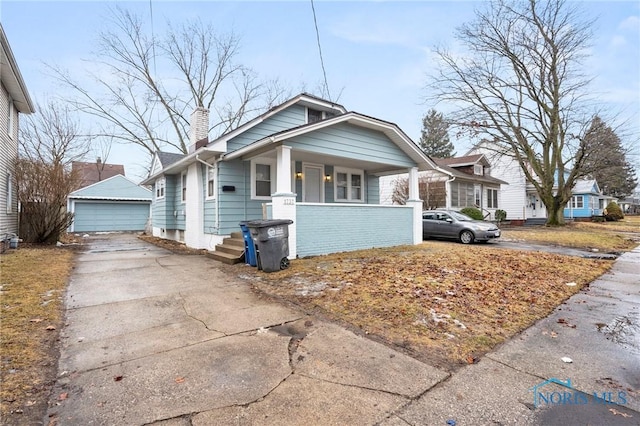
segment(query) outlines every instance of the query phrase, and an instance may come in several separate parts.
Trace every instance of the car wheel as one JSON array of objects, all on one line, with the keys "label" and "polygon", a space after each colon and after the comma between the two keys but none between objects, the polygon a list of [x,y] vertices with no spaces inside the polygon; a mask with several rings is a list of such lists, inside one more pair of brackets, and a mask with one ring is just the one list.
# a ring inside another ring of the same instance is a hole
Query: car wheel
[{"label": "car wheel", "polygon": [[459,235],[459,239],[462,244],[469,244],[473,242],[474,240],[474,235],[471,231],[467,230],[463,230]]}]

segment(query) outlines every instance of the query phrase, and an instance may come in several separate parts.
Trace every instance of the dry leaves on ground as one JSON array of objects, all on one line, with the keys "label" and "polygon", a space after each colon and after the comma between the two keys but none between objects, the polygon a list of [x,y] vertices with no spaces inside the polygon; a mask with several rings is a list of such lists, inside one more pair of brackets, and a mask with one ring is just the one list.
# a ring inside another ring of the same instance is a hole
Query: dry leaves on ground
[{"label": "dry leaves on ground", "polygon": [[[496,250],[490,247],[477,245],[442,244],[427,242],[421,245],[369,250],[292,261],[290,269],[270,274],[257,272],[252,282],[259,290],[323,312],[336,320],[347,322],[367,333],[431,358],[439,358],[451,365],[468,362],[547,315],[563,301],[610,268],[612,262],[517,250]],[[243,278],[253,277],[241,268]],[[569,286],[572,281],[578,285]]]}]

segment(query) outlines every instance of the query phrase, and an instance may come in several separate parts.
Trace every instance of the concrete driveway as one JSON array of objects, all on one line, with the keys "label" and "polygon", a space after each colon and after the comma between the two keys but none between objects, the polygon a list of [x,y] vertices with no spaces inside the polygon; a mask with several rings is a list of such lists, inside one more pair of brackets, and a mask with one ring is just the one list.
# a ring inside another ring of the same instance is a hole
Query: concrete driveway
[{"label": "concrete driveway", "polygon": [[202,256],[176,255],[146,243],[129,234],[108,234],[88,237],[89,250],[80,255],[66,295],[66,324],[61,336],[62,344],[58,379],[52,395],[46,423],[62,425],[102,425],[327,424],[376,424],[449,377],[446,373],[334,325],[318,321],[290,308],[259,298],[244,283],[226,275],[217,268],[218,263]]}]

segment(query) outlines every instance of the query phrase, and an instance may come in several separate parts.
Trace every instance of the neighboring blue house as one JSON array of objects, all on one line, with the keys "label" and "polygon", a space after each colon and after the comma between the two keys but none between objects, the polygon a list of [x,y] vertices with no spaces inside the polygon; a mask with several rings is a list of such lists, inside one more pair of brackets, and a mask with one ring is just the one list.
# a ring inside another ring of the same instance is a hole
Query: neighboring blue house
[{"label": "neighboring blue house", "polygon": [[[346,110],[343,106],[306,94],[301,94],[212,141],[208,140],[208,111],[199,107],[191,116],[190,154],[183,156],[174,156],[170,165],[165,153],[158,153],[153,161],[150,176],[141,184],[154,186],[152,217],[153,235],[185,242],[187,246],[221,252],[224,238],[240,230],[239,221],[267,218],[292,219],[294,224],[289,226],[289,258],[368,248],[420,243],[422,239],[421,222],[422,203],[418,198],[418,171],[434,169],[435,165],[396,124]],[[379,204],[379,176],[409,172],[410,200],[406,206],[389,206]]]},{"label": "neighboring blue house", "polygon": [[607,197],[602,194],[596,181],[594,180],[578,180],[572,190],[573,195],[571,200],[567,204],[564,210],[564,217],[569,218],[590,218],[594,216],[602,216],[605,207]]},{"label": "neighboring blue house", "polygon": [[128,231],[143,231],[149,218],[152,195],[151,191],[138,185],[122,175],[117,175],[104,180],[74,191],[68,196],[67,207],[68,212],[74,213],[74,220],[68,232]]}]

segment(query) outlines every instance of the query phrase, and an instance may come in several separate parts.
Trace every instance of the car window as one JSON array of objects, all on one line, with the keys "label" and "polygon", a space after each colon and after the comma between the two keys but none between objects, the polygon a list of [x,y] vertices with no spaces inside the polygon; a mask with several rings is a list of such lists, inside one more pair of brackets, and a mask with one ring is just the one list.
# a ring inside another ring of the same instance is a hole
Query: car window
[{"label": "car window", "polygon": [[433,220],[435,219],[435,215],[432,213],[424,213],[423,215],[423,219]]},{"label": "car window", "polygon": [[451,214],[459,221],[472,221],[473,219],[466,215],[458,212],[452,212]]},{"label": "car window", "polygon": [[438,220],[443,221],[447,221],[445,220],[450,219],[450,216],[448,214],[444,213],[438,213],[437,218]]}]

